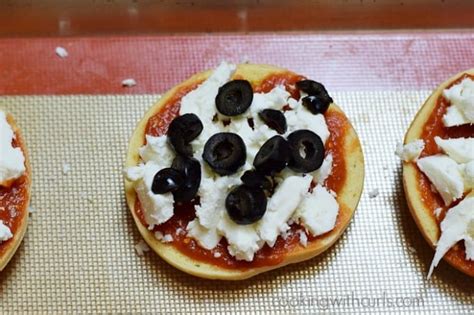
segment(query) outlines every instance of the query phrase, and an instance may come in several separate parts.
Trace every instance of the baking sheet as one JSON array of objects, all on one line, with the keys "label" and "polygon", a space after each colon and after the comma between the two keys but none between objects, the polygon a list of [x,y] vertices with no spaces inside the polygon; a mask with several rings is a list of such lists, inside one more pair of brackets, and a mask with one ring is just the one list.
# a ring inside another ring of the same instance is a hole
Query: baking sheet
[{"label": "baking sheet", "polygon": [[[126,205],[123,187],[122,169],[129,137],[142,115],[157,100],[157,95],[101,96],[22,96],[0,97],[0,106],[13,113],[23,131],[30,152],[33,171],[32,215],[25,239],[9,265],[0,275],[0,313],[12,312],[53,313],[118,312],[215,313],[262,313],[367,312],[468,313],[473,311],[474,287],[470,279],[444,263],[440,264],[431,280],[426,280],[427,271],[434,253],[419,233],[407,209],[401,183],[401,163],[393,152],[420,105],[429,94],[427,90],[388,92],[336,92],[333,97],[351,119],[362,141],[366,163],[365,187],[361,201],[351,224],[340,240],[324,254],[312,260],[283,268],[240,282],[224,282],[198,279],[174,269],[152,252],[139,257],[133,248],[141,239]],[[368,196],[376,189],[379,193],[374,199]]]}]

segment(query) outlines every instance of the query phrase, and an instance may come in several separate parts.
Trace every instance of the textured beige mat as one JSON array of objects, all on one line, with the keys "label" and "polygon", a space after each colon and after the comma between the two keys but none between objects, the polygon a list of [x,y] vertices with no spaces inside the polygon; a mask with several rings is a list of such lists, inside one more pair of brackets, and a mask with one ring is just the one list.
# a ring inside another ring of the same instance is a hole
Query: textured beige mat
[{"label": "textured beige mat", "polygon": [[[474,282],[444,263],[440,265],[431,281],[425,280],[433,252],[422,238],[408,212],[401,187],[401,165],[393,150],[429,91],[413,92],[359,93],[335,93],[334,97],[351,119],[362,140],[366,161],[366,175],[365,190],[354,219],[340,241],[323,255],[307,262],[277,270],[239,283],[227,283],[202,280],[186,275],[168,265],[150,251],[140,258],[133,247],[141,238],[126,207],[121,173],[129,136],[143,113],[157,99],[154,95],[132,96],[70,96],[0,97],[0,105],[13,113],[22,128],[30,151],[34,175],[32,207],[37,211],[32,214],[26,237],[11,263],[0,275],[0,314],[30,311],[34,313],[137,312],[157,312],[229,313],[238,312],[259,313],[370,312],[415,312],[468,313],[473,311]],[[380,191],[376,198],[369,198],[369,192]]]}]

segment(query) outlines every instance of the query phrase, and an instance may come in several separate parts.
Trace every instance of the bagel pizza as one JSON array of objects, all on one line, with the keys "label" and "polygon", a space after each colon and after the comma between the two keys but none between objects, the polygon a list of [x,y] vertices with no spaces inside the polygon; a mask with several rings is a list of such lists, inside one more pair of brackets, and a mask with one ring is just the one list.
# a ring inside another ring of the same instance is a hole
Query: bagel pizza
[{"label": "bagel pizza", "polygon": [[404,189],[410,211],[423,236],[436,251],[428,274],[429,278],[442,258],[454,267],[470,276],[474,276],[474,195],[473,191],[474,184],[474,69],[456,75],[440,85],[426,101],[415,117],[405,136],[404,145],[397,148],[397,153],[403,161],[403,181]]},{"label": "bagel pizza", "polygon": [[207,279],[241,280],[275,268],[309,259],[323,252],[336,242],[350,222],[358,203],[363,188],[364,166],[362,150],[358,137],[347,117],[333,101],[323,85],[287,70],[269,65],[244,64],[236,65],[223,62],[216,69],[197,74],[165,93],[140,121],[131,138],[125,168],[125,186],[127,202],[140,233],[151,248],[167,262],[186,273]]}]

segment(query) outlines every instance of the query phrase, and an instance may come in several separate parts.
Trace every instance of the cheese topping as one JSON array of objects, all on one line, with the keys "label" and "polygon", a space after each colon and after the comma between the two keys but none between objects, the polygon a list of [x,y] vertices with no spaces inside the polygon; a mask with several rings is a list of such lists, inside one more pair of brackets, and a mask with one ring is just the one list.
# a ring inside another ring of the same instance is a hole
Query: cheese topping
[{"label": "cheese topping", "polygon": [[435,141],[438,146],[451,158],[458,163],[467,163],[470,161],[474,160],[474,138],[463,138],[447,139],[443,139],[439,137],[435,137]]},{"label": "cheese topping", "polygon": [[12,142],[15,138],[14,132],[7,120],[6,114],[2,111],[0,111],[0,186],[10,186],[13,182],[24,174],[25,170],[25,158],[21,149],[12,147]]},{"label": "cheese topping", "polygon": [[438,264],[441,259],[448,251],[452,247],[458,242],[463,240],[466,248],[466,259],[470,260],[474,260],[474,194],[467,197],[456,206],[449,210],[446,215],[440,226],[441,230],[441,236],[437,243],[436,252],[429,270],[428,278],[430,277],[434,269]]},{"label": "cheese topping", "polygon": [[420,155],[424,148],[425,144],[423,140],[419,139],[414,141],[413,141],[403,146],[400,142],[397,146],[395,154],[401,159],[406,162],[409,162],[416,161]]},{"label": "cheese topping", "polygon": [[[232,117],[230,124],[224,126],[222,122],[213,120],[215,115],[223,116],[217,112],[215,100],[219,87],[229,81],[237,66],[223,62],[206,81],[183,97],[181,103],[180,114],[193,113],[199,117],[204,127],[200,135],[192,142],[194,157],[200,161],[202,169],[202,177],[198,193],[200,204],[195,206],[196,218],[187,224],[187,234],[196,240],[200,247],[211,250],[217,245],[223,237],[227,240],[229,253],[238,260],[252,261],[256,252],[266,244],[272,247],[279,236],[286,235],[290,228],[289,224],[292,220],[299,221],[313,235],[319,235],[334,229],[339,208],[336,199],[322,186],[332,170],[333,155],[327,155],[321,168],[305,176],[296,173],[286,168],[276,178],[278,185],[274,194],[268,199],[267,210],[261,220],[249,225],[239,225],[230,218],[225,208],[225,200],[232,187],[241,183],[240,178],[245,171],[251,169],[255,156],[263,144],[277,133],[264,124],[257,114],[262,110],[269,108],[280,110],[289,103],[292,110],[284,112],[288,126],[287,135],[297,129],[308,129],[318,134],[325,144],[330,134],[323,115],[313,115],[301,104],[301,100],[293,100],[284,86],[277,86],[267,93],[254,93],[252,103],[248,111],[240,116]],[[126,169],[126,178],[135,182],[135,188],[144,210],[146,222],[151,226],[165,222],[173,216],[173,194],[154,195],[151,190],[154,175],[158,170],[169,166],[174,155],[166,140],[166,136],[158,137],[146,136],[147,144],[140,149],[140,155],[144,164]],[[213,172],[202,158],[203,146],[212,135],[224,131],[237,133],[245,143],[247,151],[246,163],[234,174],[227,176],[220,176]],[[308,193],[313,178],[319,184],[312,193]],[[254,130],[249,125],[248,118],[253,118]]]},{"label": "cheese topping", "polygon": [[445,155],[435,155],[422,158],[417,161],[417,164],[419,168],[429,179],[443,199],[445,205],[450,205],[453,201],[462,197],[464,190],[464,182],[462,174],[458,165],[454,160]]},{"label": "cheese topping", "polygon": [[447,110],[446,114],[443,117],[443,122],[446,127],[456,126],[466,124],[474,124],[474,81],[469,78],[465,78],[458,84],[454,85],[450,88],[443,91],[443,95],[450,101],[451,105]]},{"label": "cheese topping", "polygon": [[9,227],[4,224],[3,221],[0,220],[0,242],[6,241],[13,237],[13,235]]}]

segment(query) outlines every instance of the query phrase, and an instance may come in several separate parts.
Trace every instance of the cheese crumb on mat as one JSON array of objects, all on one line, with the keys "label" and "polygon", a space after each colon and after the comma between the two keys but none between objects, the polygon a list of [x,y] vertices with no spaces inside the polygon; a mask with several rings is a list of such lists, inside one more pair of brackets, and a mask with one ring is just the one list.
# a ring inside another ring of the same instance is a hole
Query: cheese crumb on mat
[{"label": "cheese crumb on mat", "polygon": [[64,59],[64,58],[68,57],[68,53],[67,51],[64,47],[58,46],[57,48],[56,46],[55,52],[57,56]]},{"label": "cheese crumb on mat", "polygon": [[63,163],[62,167],[62,171],[63,175],[67,175],[70,172],[71,168],[70,164],[66,163]]},{"label": "cheese crumb on mat", "polygon": [[146,242],[144,240],[140,240],[135,246],[135,249],[138,256],[143,256],[146,251],[147,253],[150,249]]},{"label": "cheese crumb on mat", "polygon": [[369,198],[376,198],[379,194],[379,190],[380,189],[377,188],[373,189],[373,190],[369,192]]},{"label": "cheese crumb on mat", "polygon": [[132,78],[127,78],[122,81],[122,86],[127,87],[132,87],[136,85],[137,84],[135,80]]}]

